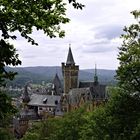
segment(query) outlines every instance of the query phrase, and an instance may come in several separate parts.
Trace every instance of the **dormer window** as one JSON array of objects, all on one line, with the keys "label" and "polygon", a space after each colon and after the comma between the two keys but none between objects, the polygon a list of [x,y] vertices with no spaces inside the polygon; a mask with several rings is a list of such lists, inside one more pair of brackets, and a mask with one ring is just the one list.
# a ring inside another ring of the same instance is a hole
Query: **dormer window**
[{"label": "dormer window", "polygon": [[43,104],[46,104],[47,102],[47,98],[44,98],[43,100]]},{"label": "dormer window", "polygon": [[55,105],[59,104],[58,103],[57,99],[56,101],[55,99]]}]

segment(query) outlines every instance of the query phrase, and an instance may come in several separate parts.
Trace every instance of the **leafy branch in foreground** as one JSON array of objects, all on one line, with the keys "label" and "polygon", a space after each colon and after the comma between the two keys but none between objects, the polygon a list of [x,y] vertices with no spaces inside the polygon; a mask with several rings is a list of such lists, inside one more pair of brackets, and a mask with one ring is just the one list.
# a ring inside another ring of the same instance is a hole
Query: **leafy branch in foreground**
[{"label": "leafy branch in foreground", "polygon": [[5,83],[4,84],[5,79],[10,79],[11,81],[14,77],[16,73],[17,72],[10,72],[12,71],[7,72],[5,69],[6,64],[7,65],[11,65],[15,66],[19,64],[21,64],[21,62],[18,58],[18,54],[16,54],[16,50],[13,45],[11,45],[7,42],[5,42],[2,38],[0,41],[0,85],[4,85]]},{"label": "leafy branch in foreground", "polygon": [[136,11],[136,10],[132,12],[131,12],[134,16],[136,20],[136,23],[133,24],[128,27],[125,27],[124,30],[125,34],[124,34],[120,37],[123,39],[123,43],[121,47],[119,48],[120,50],[118,58],[120,61],[120,65],[117,71],[117,77],[121,86],[127,90],[131,92],[139,92],[140,94],[140,11]]},{"label": "leafy branch in foreground", "polygon": [[[8,41],[11,39],[15,40],[17,37],[15,31],[18,31],[23,38],[24,38],[33,45],[38,45],[35,41],[30,35],[32,34],[34,28],[37,30],[42,30],[45,34],[51,38],[58,36],[61,38],[65,36],[65,32],[61,29],[61,25],[67,23],[71,20],[70,19],[66,17],[66,3],[62,0],[1,0],[0,3],[0,29],[1,33],[0,48],[1,52],[0,53],[0,81],[2,82],[4,78],[13,79],[15,73],[5,71],[5,66],[7,65],[11,65],[15,66],[21,64],[21,62],[18,58],[18,54],[16,54],[16,50],[14,48]],[[81,9],[85,6],[79,3],[75,0],[69,0],[68,2],[72,4],[74,8]]]}]

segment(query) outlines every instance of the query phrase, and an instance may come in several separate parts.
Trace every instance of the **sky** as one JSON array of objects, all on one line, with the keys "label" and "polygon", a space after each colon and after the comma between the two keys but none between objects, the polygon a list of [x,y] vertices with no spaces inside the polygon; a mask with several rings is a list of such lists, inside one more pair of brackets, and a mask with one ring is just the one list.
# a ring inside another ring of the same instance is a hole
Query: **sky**
[{"label": "sky", "polygon": [[119,49],[117,48],[121,46],[120,36],[123,32],[123,27],[131,24],[135,21],[130,13],[131,11],[139,9],[140,4],[140,0],[76,0],[80,2],[86,6],[83,10],[78,10],[74,9],[71,5],[67,4],[67,16],[71,21],[67,24],[62,26],[63,29],[65,29],[66,34],[65,38],[61,39],[59,38],[51,39],[45,35],[40,31],[34,31],[32,36],[36,41],[39,45],[35,46],[30,45],[24,38],[18,37],[16,41],[11,41],[15,46],[19,54],[20,58],[22,62],[22,67],[33,66],[61,66],[61,62],[66,62],[69,46],[71,44],[72,53],[76,64],[80,66],[80,69],[87,69],[94,68],[96,62],[96,64],[98,69],[117,69],[119,63],[117,59]]}]

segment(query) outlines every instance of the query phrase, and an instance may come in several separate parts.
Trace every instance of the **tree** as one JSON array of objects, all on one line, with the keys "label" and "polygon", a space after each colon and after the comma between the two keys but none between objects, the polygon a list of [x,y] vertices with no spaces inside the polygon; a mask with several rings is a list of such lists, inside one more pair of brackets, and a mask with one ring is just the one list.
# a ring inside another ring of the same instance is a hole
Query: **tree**
[{"label": "tree", "polygon": [[[67,23],[70,21],[66,16],[66,7],[65,9],[66,3],[62,1],[64,0],[38,0],[40,1],[34,0],[1,0],[0,3],[0,29],[1,33],[0,48],[0,85],[4,80],[5,79],[13,79],[13,78],[16,73],[10,72],[5,71],[5,66],[10,65],[16,66],[17,65],[21,64],[21,62],[18,58],[18,54],[16,53],[16,49],[9,43],[9,39],[17,39],[16,35],[10,34],[13,32],[18,31],[23,38],[27,39],[28,42],[31,42],[32,45],[37,45],[37,44],[34,40],[34,39],[29,36],[32,32],[34,27],[38,30],[43,30],[45,34],[50,37],[50,38],[55,37],[58,35],[60,37],[64,37],[65,33],[61,28],[60,25],[63,24]],[[82,9],[83,5],[79,3],[74,0],[68,0],[74,7],[78,9],[78,8]]]},{"label": "tree", "polygon": [[66,114],[62,117],[58,118],[49,118],[45,121],[43,121],[39,124],[38,122],[37,126],[35,123],[32,128],[28,130],[28,131],[23,138],[23,140],[25,140],[30,136],[37,136],[38,140],[76,140],[80,139],[80,131],[81,129],[86,123],[85,119],[88,113],[86,112],[84,108],[81,108],[75,111],[70,112]]},{"label": "tree", "polygon": [[82,129],[80,133],[81,135],[81,140],[90,140],[88,139],[95,140],[138,140],[140,135],[140,131],[139,133],[140,127],[140,111],[139,113],[140,107],[140,98],[139,98],[136,96],[132,96],[129,94],[125,92],[126,91],[121,89],[117,89],[115,90],[117,91],[113,90],[112,96],[108,102],[104,107],[100,107],[93,111],[87,118],[87,122]]},{"label": "tree", "polygon": [[118,58],[120,61],[120,65],[117,71],[117,79],[119,80],[119,84],[124,88],[129,91],[135,93],[133,92],[137,93],[136,92],[140,93],[140,11],[132,11],[134,12],[130,12],[134,15],[135,20],[136,18],[136,23],[124,28],[125,34],[124,34],[120,37],[123,39],[123,43],[121,47],[119,48],[120,50]]},{"label": "tree", "polygon": [[[7,71],[5,70],[5,66],[16,66],[20,64],[21,64],[21,62],[18,57],[16,50],[13,45],[11,45],[9,40],[12,39],[16,39],[15,31],[18,31],[23,38],[24,38],[33,45],[38,45],[30,35],[35,27],[38,30],[43,30],[45,34],[51,38],[58,36],[60,37],[64,37],[65,33],[61,28],[60,24],[64,24],[69,22],[71,20],[66,17],[66,3],[61,0],[1,0],[0,3],[0,37],[1,35],[0,42],[0,87],[6,84],[4,79],[8,79],[12,80],[14,77],[16,73],[15,72]],[[0,119],[4,120],[8,118],[7,116],[12,114],[14,109],[12,105],[10,104],[9,99],[7,96],[0,91]],[[72,4],[75,8],[79,9],[78,8],[82,9],[83,5],[79,3],[74,0],[68,0],[68,2]]]},{"label": "tree", "polygon": [[[76,140],[80,139],[80,132],[82,127],[86,124],[86,120],[85,118],[88,113],[85,110],[85,108],[81,108],[75,111],[73,111],[67,114],[62,118],[61,123],[59,130],[56,131],[56,130],[52,133],[55,134],[55,137],[52,137],[52,140]],[[52,134],[51,136],[53,136]]]},{"label": "tree", "polygon": [[12,106],[14,105],[11,104],[11,100],[6,94],[5,92],[4,94],[4,92],[0,90],[0,139],[3,140],[14,140],[14,139],[8,128],[7,128],[12,120],[12,116],[17,112],[16,108]]},{"label": "tree", "polygon": [[131,12],[134,16],[137,22],[136,23],[124,28],[125,34],[122,35],[123,43],[121,47],[118,49],[120,50],[118,58],[120,61],[120,65],[117,71],[117,78],[119,81],[119,88],[116,88],[116,90],[113,90],[112,95],[109,100],[107,104],[103,107],[102,108],[98,108],[93,112],[91,114],[87,120],[88,120],[88,122],[85,126],[81,132],[81,136],[83,140],[89,139],[96,140],[138,140],[140,137],[140,103],[140,48],[140,11],[135,11]]},{"label": "tree", "polygon": [[108,102],[105,106],[101,106],[95,109],[94,111],[87,114],[79,110],[75,112],[68,113],[67,115],[62,118],[58,120],[49,120],[42,128],[44,131],[42,135],[46,133],[44,139],[55,140],[60,140],[58,139],[66,140],[64,139],[71,140],[75,140],[73,139],[80,140],[140,140],[140,95],[135,93],[140,93],[140,84],[139,86],[140,79],[140,69],[139,71],[140,65],[140,21],[139,23],[140,11],[132,11],[133,14],[137,20],[138,24],[133,24],[129,27],[123,30],[127,33],[121,36],[124,40],[119,54],[120,66],[117,72],[117,76],[119,80],[120,87],[116,88],[112,90],[111,96]]},{"label": "tree", "polygon": [[5,69],[6,64],[7,65],[11,65],[15,66],[19,64],[21,64],[21,62],[18,58],[18,54],[16,54],[16,50],[13,45],[11,45],[7,42],[5,40],[1,39],[0,42],[0,86],[1,86],[5,85],[5,79],[10,79],[11,81],[14,77],[16,73],[16,72],[9,71],[8,73]]},{"label": "tree", "polygon": [[0,128],[0,140],[15,140],[15,138],[10,134],[8,129],[6,129]]},{"label": "tree", "polygon": [[5,126],[6,125],[8,120],[12,118],[10,117],[15,113],[17,112],[16,108],[15,108],[11,105],[11,101],[10,97],[7,96],[6,93],[5,93],[0,90],[0,126]]}]

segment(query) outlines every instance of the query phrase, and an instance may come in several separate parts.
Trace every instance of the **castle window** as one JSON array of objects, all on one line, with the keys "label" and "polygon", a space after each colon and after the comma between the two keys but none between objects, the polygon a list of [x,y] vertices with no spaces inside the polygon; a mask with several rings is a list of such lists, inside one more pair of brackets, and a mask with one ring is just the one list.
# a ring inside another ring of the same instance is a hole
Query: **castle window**
[{"label": "castle window", "polygon": [[57,99],[56,101],[55,99],[55,105],[59,104],[58,103]]}]

